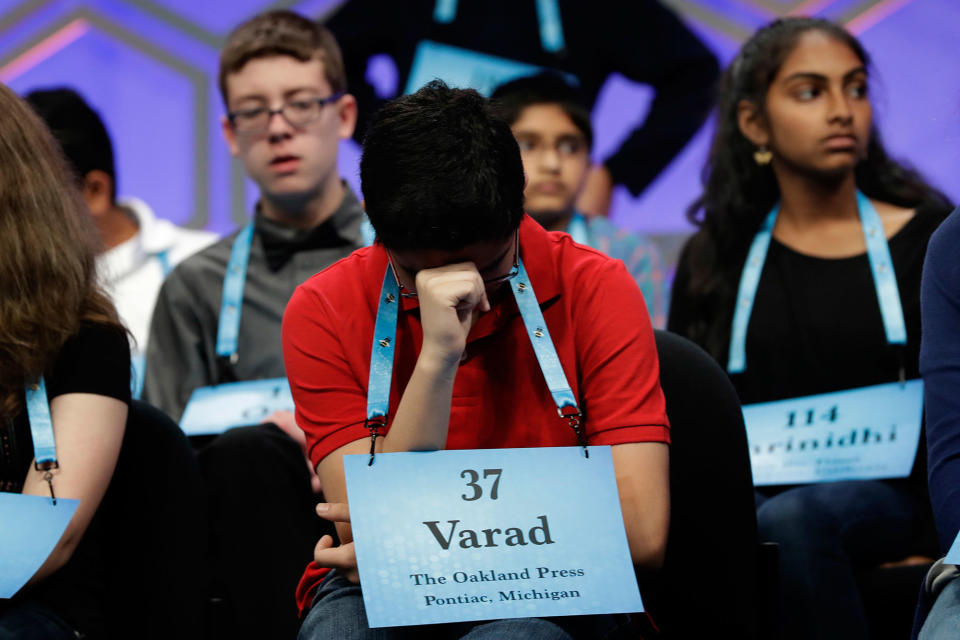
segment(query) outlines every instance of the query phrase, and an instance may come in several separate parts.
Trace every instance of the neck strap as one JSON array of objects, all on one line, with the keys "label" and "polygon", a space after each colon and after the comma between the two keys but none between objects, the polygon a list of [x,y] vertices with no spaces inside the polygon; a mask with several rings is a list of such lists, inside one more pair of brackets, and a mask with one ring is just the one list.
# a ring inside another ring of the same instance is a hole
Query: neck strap
[{"label": "neck strap", "polygon": [[[867,250],[868,258],[888,344],[897,345],[906,345],[906,327],[894,269],[882,223],[872,203],[858,190],[857,195],[858,210]],[[765,218],[750,247],[740,280],[735,305],[727,367],[729,374],[740,373],[746,369],[746,340],[748,326],[765,260],[780,207],[779,202]]]},{"label": "neck strap", "polygon": [[240,232],[234,240],[223,283],[221,306],[219,316],[216,346],[217,357],[228,359],[232,365],[238,360],[237,349],[243,297],[247,270],[252,243],[254,228],[254,223],[250,222]]},{"label": "neck strap", "polygon": [[35,465],[38,470],[46,470],[58,467],[55,443],[52,423],[44,378],[41,376],[37,384],[29,385],[25,389],[26,404],[33,443]]},{"label": "neck strap", "polygon": [[[216,355],[232,364],[238,362],[238,341],[246,276],[248,267],[254,232],[254,224],[251,220],[240,232],[234,240],[224,277],[216,343]],[[364,246],[372,246],[376,234],[365,215],[361,224],[361,235]]]},{"label": "neck strap", "polygon": [[588,224],[584,215],[575,211],[567,227],[567,231],[575,242],[582,245],[591,246],[590,241]]},{"label": "neck strap", "polygon": [[164,280],[169,275],[173,268],[170,256],[170,250],[168,249],[155,254],[155,256],[160,266]]}]

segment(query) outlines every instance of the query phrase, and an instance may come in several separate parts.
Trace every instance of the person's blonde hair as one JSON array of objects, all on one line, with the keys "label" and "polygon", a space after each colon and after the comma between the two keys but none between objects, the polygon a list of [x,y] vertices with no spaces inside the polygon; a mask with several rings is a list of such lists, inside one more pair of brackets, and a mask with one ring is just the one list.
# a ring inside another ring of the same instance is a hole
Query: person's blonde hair
[{"label": "person's blonde hair", "polygon": [[107,324],[123,331],[112,303],[99,286],[96,278],[95,261],[99,240],[79,191],[60,150],[49,131],[36,114],[6,86],[0,84],[0,415],[9,419],[20,410],[20,399],[24,385],[35,380],[50,366],[66,340],[77,333],[83,322]]}]

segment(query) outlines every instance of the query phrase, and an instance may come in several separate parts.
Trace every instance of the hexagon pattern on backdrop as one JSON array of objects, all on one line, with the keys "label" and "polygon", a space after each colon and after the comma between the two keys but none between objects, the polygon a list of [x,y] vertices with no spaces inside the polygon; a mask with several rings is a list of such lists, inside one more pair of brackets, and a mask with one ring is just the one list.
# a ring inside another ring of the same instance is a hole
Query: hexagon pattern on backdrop
[{"label": "hexagon pattern on backdrop", "polygon": [[817,15],[839,22],[855,33],[859,32],[884,19],[913,0],[720,0],[707,1],[701,0],[663,0],[665,4],[691,19],[701,22],[739,41],[744,40],[757,28],[779,16],[794,15]]},{"label": "hexagon pattern on backdrop", "polygon": [[[181,224],[227,231],[247,217],[255,194],[220,138],[219,121],[223,111],[216,85],[217,55],[227,33],[239,22],[262,10],[287,7],[318,18],[338,4],[340,0],[223,0],[203,2],[179,0],[0,0],[0,80],[22,94],[34,88],[64,85],[76,87],[105,117],[116,147],[119,192],[144,198],[160,215]],[[960,95],[960,73],[943,74],[939,65],[924,64],[934,58],[949,64],[953,37],[960,24],[960,9],[953,0],[662,0],[682,15],[725,64],[731,58],[740,42],[756,28],[780,15],[820,15],[848,25],[874,54],[886,90],[880,106],[886,137],[894,151],[910,160],[956,196],[956,186],[947,182],[960,165],[957,149]],[[622,189],[616,192],[614,218],[624,226],[659,233],[686,232],[682,210],[698,191],[698,175],[706,150],[710,127],[706,127],[648,190],[635,199]],[[598,157],[614,148],[650,98],[649,92],[613,76],[595,109]],[[344,176],[357,187],[357,145],[343,142],[340,164]]]}]

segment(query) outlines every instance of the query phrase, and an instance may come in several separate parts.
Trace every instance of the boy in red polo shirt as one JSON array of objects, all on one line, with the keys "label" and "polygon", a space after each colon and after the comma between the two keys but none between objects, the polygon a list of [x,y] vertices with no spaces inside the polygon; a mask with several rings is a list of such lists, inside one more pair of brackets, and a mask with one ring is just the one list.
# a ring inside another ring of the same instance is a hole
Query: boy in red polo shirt
[{"label": "boy in red polo shirt", "polygon": [[[547,232],[523,213],[524,176],[519,151],[508,125],[492,114],[487,101],[474,91],[451,89],[437,82],[385,106],[370,126],[360,165],[367,212],[379,238],[377,244],[352,254],[299,286],[288,306],[283,323],[284,360],[297,407],[297,423],[306,431],[309,454],[318,471],[328,503],[318,506],[318,514],[337,523],[340,546],[327,536],[320,540],[297,593],[304,618],[300,638],[391,638],[406,631],[367,628],[350,532],[342,456],[370,452],[372,434],[365,426],[373,333],[384,277],[395,278],[400,292],[389,419],[374,441],[377,452],[453,449],[593,445],[611,445],[628,541],[635,564],[656,568],[662,561],[668,526],[668,429],[652,331],[641,293],[621,262],[573,242],[567,234]],[[515,275],[522,260],[565,373],[584,417],[579,436],[558,414],[516,304],[504,283]],[[430,636],[546,638],[597,637],[624,625],[622,616],[575,616],[444,625],[429,629]]]}]

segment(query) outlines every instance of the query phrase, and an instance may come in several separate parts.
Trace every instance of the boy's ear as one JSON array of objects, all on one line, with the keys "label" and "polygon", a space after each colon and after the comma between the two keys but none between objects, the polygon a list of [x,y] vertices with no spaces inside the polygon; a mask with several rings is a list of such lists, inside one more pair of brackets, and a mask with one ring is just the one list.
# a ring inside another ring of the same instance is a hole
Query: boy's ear
[{"label": "boy's ear", "polygon": [[233,157],[238,157],[239,153],[239,149],[236,138],[236,133],[226,115],[221,116],[221,129],[229,150]]},{"label": "boy's ear", "polygon": [[741,100],[738,104],[737,112],[738,126],[742,134],[751,142],[757,146],[764,146],[769,145],[770,139],[769,131],[764,117],[758,105],[750,100]]},{"label": "boy's ear", "polygon": [[339,129],[339,137],[342,139],[348,139],[352,137],[357,123],[358,111],[357,103],[355,98],[352,94],[346,93],[336,103],[338,119],[340,124]]},{"label": "boy's ear", "polygon": [[113,189],[113,179],[106,173],[100,170],[92,170],[84,176],[81,189],[83,198],[89,212],[95,217],[100,217],[109,212],[113,205],[112,197]]}]

